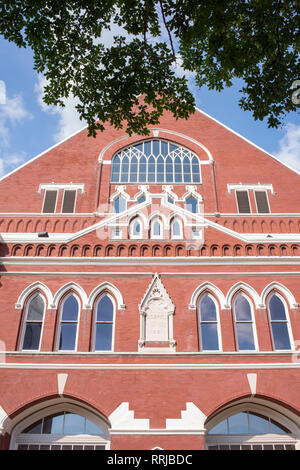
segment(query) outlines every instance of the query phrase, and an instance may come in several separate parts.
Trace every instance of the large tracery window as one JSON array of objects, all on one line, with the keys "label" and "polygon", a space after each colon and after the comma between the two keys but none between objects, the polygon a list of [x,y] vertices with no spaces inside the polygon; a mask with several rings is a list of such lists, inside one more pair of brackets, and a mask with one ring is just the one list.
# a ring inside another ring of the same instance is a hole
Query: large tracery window
[{"label": "large tracery window", "polygon": [[111,183],[162,183],[201,183],[200,168],[200,163],[198,157],[188,149],[165,140],[153,139],[136,144],[121,150],[113,157],[112,164]]}]

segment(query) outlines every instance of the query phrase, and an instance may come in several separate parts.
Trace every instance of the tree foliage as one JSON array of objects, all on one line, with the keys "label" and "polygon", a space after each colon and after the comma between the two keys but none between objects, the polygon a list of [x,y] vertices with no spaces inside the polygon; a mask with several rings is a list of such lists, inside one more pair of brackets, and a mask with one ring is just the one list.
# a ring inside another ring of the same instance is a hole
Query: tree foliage
[{"label": "tree foliage", "polygon": [[[108,122],[117,128],[122,128],[125,121],[127,133],[147,134],[147,126],[156,124],[165,109],[171,111],[176,118],[187,118],[194,110],[194,97],[189,90],[186,77],[178,75],[174,66],[180,57],[181,68],[194,73],[196,84],[200,87],[206,85],[209,89],[220,90],[231,85],[235,78],[242,79],[240,106],[245,110],[251,111],[255,119],[268,118],[268,126],[277,127],[281,124],[285,113],[297,110],[291,99],[291,85],[299,76],[299,0],[229,0],[222,2],[215,0],[61,0],[0,0],[0,34],[20,47],[29,47],[33,49],[35,69],[47,78],[44,101],[50,105],[63,105],[64,99],[73,94],[79,101],[78,110],[82,119],[87,121],[90,134],[95,136],[97,129],[103,130],[103,123]],[[107,30],[118,31],[109,44],[102,40]],[[138,99],[141,94],[144,98],[143,103]]]}]

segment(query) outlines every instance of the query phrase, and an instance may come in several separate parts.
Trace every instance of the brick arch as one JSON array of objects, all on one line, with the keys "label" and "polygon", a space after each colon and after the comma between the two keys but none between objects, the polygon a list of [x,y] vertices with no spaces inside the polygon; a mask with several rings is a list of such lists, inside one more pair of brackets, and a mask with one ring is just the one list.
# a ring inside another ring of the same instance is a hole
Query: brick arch
[{"label": "brick arch", "polygon": [[24,256],[33,256],[33,254],[34,246],[31,244],[27,244],[29,245],[25,245],[24,250]]},{"label": "brick arch", "polygon": [[81,256],[90,256],[91,246],[92,245],[87,244],[83,246],[81,252]]},{"label": "brick arch", "polygon": [[150,256],[150,246],[148,245],[142,245],[140,249],[140,256],[144,257],[149,256]]},{"label": "brick arch", "polygon": [[122,257],[120,256],[125,256],[125,252],[126,248],[124,244],[120,244],[122,245],[118,245],[117,250],[117,256]]},{"label": "brick arch", "polygon": [[44,251],[45,249],[45,245],[39,245],[36,247],[35,256],[43,256],[45,255]]},{"label": "brick arch", "polygon": [[56,255],[55,251],[56,253],[56,247],[57,249],[56,245],[49,245],[47,251],[47,256],[54,256]]},{"label": "brick arch", "polygon": [[65,245],[60,245],[59,250],[58,256],[67,256],[68,246],[69,245],[67,245],[63,244]]},{"label": "brick arch", "polygon": [[184,256],[185,252],[184,254],[184,245],[180,244],[178,244],[177,246],[176,244],[175,251],[175,256]]},{"label": "brick arch", "polygon": [[18,245],[13,245],[11,251],[11,256],[20,256],[21,254],[22,245],[20,244],[16,244]]},{"label": "brick arch", "polygon": [[103,246],[101,245],[95,245],[93,252],[93,256],[95,257],[99,256],[103,256]]}]

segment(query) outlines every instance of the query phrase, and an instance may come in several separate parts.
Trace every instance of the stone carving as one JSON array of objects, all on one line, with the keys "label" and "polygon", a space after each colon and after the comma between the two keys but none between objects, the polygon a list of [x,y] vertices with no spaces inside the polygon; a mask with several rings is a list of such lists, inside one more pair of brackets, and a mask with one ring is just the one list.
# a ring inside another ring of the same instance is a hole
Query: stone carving
[{"label": "stone carving", "polygon": [[139,350],[145,350],[147,347],[151,353],[151,351],[156,352],[157,348],[169,351],[171,349],[173,352],[176,344],[173,338],[173,317],[175,308],[162,282],[156,273],[139,307],[139,309],[141,316],[141,336],[139,342]]}]

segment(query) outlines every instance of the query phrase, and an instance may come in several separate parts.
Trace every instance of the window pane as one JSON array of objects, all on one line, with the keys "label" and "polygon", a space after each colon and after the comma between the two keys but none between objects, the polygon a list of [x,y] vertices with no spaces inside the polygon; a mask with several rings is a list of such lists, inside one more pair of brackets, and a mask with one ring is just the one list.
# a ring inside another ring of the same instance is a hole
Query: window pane
[{"label": "window pane", "polygon": [[119,213],[125,210],[126,210],[126,199],[121,196],[120,196],[114,200],[114,211],[115,213]]},{"label": "window pane", "polygon": [[229,433],[232,434],[248,434],[248,417],[246,412],[242,412],[237,414],[236,414],[228,418],[229,424]]},{"label": "window pane", "polygon": [[63,432],[63,427],[64,415],[63,413],[56,416],[52,416],[44,419],[42,434],[62,434]]},{"label": "window pane", "polygon": [[181,233],[180,226],[179,222],[175,220],[174,222],[173,220],[172,227],[172,232],[173,236],[181,236]]},{"label": "window pane", "polygon": [[236,191],[237,201],[238,205],[238,209],[239,213],[249,213],[251,212],[250,207],[248,192],[246,191]]},{"label": "window pane", "polygon": [[226,419],[219,423],[210,430],[208,434],[228,434],[228,424],[227,419]]},{"label": "window pane", "polygon": [[91,421],[87,419],[86,420],[86,434],[101,435],[105,435],[105,432],[99,427],[94,423]]},{"label": "window pane", "polygon": [[218,340],[217,325],[216,323],[202,323],[201,326],[201,336],[202,350],[218,350],[219,348]]},{"label": "window pane", "polygon": [[252,413],[249,413],[250,433],[253,434],[266,434],[270,433],[270,425],[269,420],[265,418]]},{"label": "window pane", "polygon": [[112,323],[97,323],[96,326],[95,348],[96,351],[109,350],[113,349],[112,348],[112,327],[113,327]]},{"label": "window pane", "polygon": [[44,307],[44,303],[43,299],[40,295],[36,295],[33,299],[31,299],[29,303],[28,308],[27,320],[38,321],[42,321],[43,317]]},{"label": "window pane", "polygon": [[252,320],[251,311],[250,305],[247,299],[242,295],[238,295],[234,301],[235,317],[237,321],[250,321]]},{"label": "window pane", "polygon": [[63,309],[62,320],[65,321],[76,321],[78,317],[78,303],[76,299],[73,295],[70,295],[63,303]]},{"label": "window pane", "polygon": [[269,305],[271,320],[286,320],[286,315],[284,305],[283,303],[277,295],[273,295],[269,301]]},{"label": "window pane", "polygon": [[85,430],[85,425],[84,427],[85,422],[85,418],[82,416],[75,414],[66,412],[65,415],[64,430],[64,434],[84,434]]},{"label": "window pane", "polygon": [[146,201],[146,197],[145,196],[141,196],[137,201],[138,204],[140,204]]},{"label": "window pane", "polygon": [[73,350],[75,349],[75,345],[77,328],[77,323],[62,323],[61,326],[60,336],[59,347],[60,350]]},{"label": "window pane", "polygon": [[40,434],[42,430],[42,420],[39,420],[39,421],[32,424],[26,428],[23,432],[23,433],[36,434]]},{"label": "window pane", "polygon": [[141,232],[141,227],[139,221],[134,221],[133,224],[133,230],[132,232],[133,236],[139,236]]},{"label": "window pane", "polygon": [[153,228],[153,235],[156,236],[160,236],[161,232],[161,227],[159,222],[158,221],[154,221]]},{"label": "window pane", "polygon": [[215,321],[217,320],[215,303],[213,301],[208,295],[204,295],[201,299],[200,304],[200,313],[201,321]]},{"label": "window pane", "polygon": [[152,151],[154,156],[158,156],[160,152],[159,145],[159,141],[157,140],[153,140],[152,143]]},{"label": "window pane", "polygon": [[286,323],[278,322],[279,323],[272,322],[271,324],[272,330],[275,349],[291,349],[291,346],[288,332],[287,325]]},{"label": "window pane", "polygon": [[183,161],[183,166],[184,178],[184,182],[191,182],[191,168],[190,159],[187,157],[185,157]]},{"label": "window pane", "polygon": [[179,157],[176,157],[175,160],[174,164],[175,178],[175,182],[180,183],[178,182],[182,182],[182,163]]},{"label": "window pane", "polygon": [[23,344],[23,349],[34,350],[38,350],[39,348],[40,338],[42,325],[43,324],[35,322],[37,323],[26,323],[26,327],[25,332]]},{"label": "window pane", "polygon": [[42,212],[45,213],[54,213],[55,211],[57,195],[57,191],[55,190],[46,190],[45,193],[44,203]]},{"label": "window pane", "polygon": [[111,300],[108,296],[103,296],[98,303],[96,320],[99,321],[113,321],[113,304]]},{"label": "window pane", "polygon": [[236,326],[237,337],[238,347],[239,350],[253,350],[255,349],[252,325],[251,323],[237,323]]},{"label": "window pane", "polygon": [[63,204],[62,209],[62,213],[73,213],[74,211],[75,206],[76,190],[65,190],[64,193]]}]

